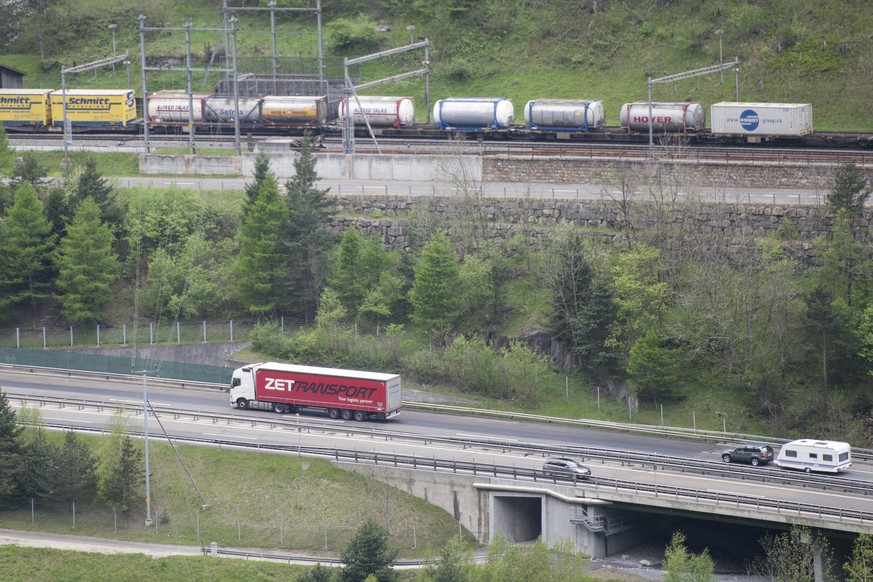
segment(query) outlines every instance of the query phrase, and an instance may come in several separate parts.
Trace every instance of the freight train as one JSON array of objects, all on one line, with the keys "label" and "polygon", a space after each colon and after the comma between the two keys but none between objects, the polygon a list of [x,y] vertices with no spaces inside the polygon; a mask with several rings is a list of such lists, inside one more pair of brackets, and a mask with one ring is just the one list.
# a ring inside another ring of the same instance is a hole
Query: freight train
[{"label": "freight train", "polygon": [[[145,114],[150,131],[182,132],[191,124],[197,132],[232,132],[238,119],[240,128],[249,133],[300,135],[304,132],[338,134],[345,116],[350,115],[357,133],[410,139],[460,137],[468,139],[574,141],[645,142],[650,138],[681,137],[685,144],[731,144],[766,143],[771,145],[873,147],[873,134],[814,133],[811,104],[723,102],[710,105],[711,127],[707,129],[705,107],[697,102],[628,102],[619,109],[619,126],[607,126],[603,101],[582,99],[535,99],[525,103],[522,123],[516,123],[514,104],[508,99],[472,97],[439,99],[433,106],[431,124],[417,124],[414,101],[408,96],[362,96],[330,105],[326,96],[272,96],[234,99],[221,95],[170,90],[153,93],[146,99]],[[143,132],[144,119],[138,117],[132,90],[66,90],[66,118],[72,131],[106,131]],[[49,89],[0,89],[0,120],[9,131],[62,131],[64,120],[63,92]]]}]

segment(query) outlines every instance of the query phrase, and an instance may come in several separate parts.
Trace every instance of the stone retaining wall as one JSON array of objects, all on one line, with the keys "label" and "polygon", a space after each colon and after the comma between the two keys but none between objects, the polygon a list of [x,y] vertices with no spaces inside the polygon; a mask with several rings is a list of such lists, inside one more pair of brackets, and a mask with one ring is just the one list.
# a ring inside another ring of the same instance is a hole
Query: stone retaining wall
[{"label": "stone retaining wall", "polygon": [[[436,222],[452,236],[463,220],[479,220],[479,227],[490,236],[507,241],[517,235],[525,237],[534,248],[541,248],[552,229],[561,224],[573,224],[583,228],[588,235],[608,243],[624,237],[628,226],[632,224],[635,231],[680,231],[690,236],[707,236],[729,247],[749,247],[762,237],[774,234],[789,221],[794,232],[788,244],[799,257],[812,258],[814,238],[828,235],[832,221],[825,208],[818,206],[787,206],[756,204],[722,204],[689,200],[656,203],[644,200],[630,200],[625,205],[617,202],[540,199],[491,199],[465,200],[449,197],[351,196],[336,198],[337,215],[331,226],[341,233],[355,223],[368,235],[376,235],[392,249],[408,248],[410,224],[417,220]],[[867,244],[873,243],[873,236],[869,228],[872,215],[869,210],[853,222],[857,241]]]},{"label": "stone retaining wall", "polygon": [[[643,160],[573,158],[527,159],[505,156],[486,156],[483,162],[482,174],[484,182],[603,184],[619,185],[623,183],[668,185],[672,184],[687,190],[695,188],[749,188],[800,189],[827,193],[832,187],[837,164],[829,165],[802,163],[731,163],[699,162],[687,159],[659,159],[656,164],[648,164]],[[869,181],[873,184],[873,168],[862,168]]]}]

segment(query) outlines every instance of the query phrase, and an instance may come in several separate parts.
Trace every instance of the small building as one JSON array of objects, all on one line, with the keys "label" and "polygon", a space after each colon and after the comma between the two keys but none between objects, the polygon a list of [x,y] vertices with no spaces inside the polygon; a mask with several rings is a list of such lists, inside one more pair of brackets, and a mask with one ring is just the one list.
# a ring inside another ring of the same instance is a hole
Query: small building
[{"label": "small building", "polygon": [[27,74],[7,65],[0,64],[0,88],[23,88],[23,77]]}]

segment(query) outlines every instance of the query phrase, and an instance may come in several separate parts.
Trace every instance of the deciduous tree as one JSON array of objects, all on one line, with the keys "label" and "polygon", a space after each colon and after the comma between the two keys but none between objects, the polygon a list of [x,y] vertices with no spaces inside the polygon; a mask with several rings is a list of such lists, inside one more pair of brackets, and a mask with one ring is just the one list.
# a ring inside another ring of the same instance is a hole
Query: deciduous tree
[{"label": "deciduous tree", "polygon": [[686,546],[686,536],[681,532],[675,532],[665,551],[664,569],[666,570],[665,582],[711,582],[714,578],[714,563],[706,548],[701,554],[695,554],[689,551]]},{"label": "deciduous tree", "polygon": [[834,560],[832,551],[826,539],[806,526],[793,525],[788,532],[776,535],[767,535],[759,540],[764,551],[753,559],[749,566],[751,573],[761,576],[769,580],[800,581],[816,580],[816,559],[820,560],[818,567],[822,574],[823,582],[835,582],[839,579],[834,570]]},{"label": "deciduous tree", "polygon": [[677,383],[679,379],[680,365],[678,350],[671,349],[663,343],[655,330],[649,330],[636,341],[629,351],[627,372],[637,389],[637,393],[641,396],[651,396],[653,404],[657,405],[659,398],[668,399],[677,395]]},{"label": "deciduous tree", "polygon": [[853,544],[852,555],[850,560],[843,565],[845,571],[850,582],[869,582],[873,581],[873,536],[865,533],[860,533]]}]

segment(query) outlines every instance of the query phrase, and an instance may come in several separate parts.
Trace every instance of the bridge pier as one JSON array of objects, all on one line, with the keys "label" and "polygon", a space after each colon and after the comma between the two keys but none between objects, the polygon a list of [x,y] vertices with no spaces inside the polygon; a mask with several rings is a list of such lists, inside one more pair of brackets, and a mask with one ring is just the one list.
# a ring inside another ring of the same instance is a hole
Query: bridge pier
[{"label": "bridge pier", "polygon": [[515,543],[532,541],[541,536],[547,545],[551,546],[568,539],[576,551],[592,558],[601,558],[618,553],[642,541],[651,531],[651,517],[644,518],[642,513],[615,508],[611,502],[594,497],[584,488],[554,484],[550,482],[521,484],[513,480],[376,465],[334,462],[336,467],[361,474],[420,498],[445,510],[480,543],[489,544],[498,534]]}]

